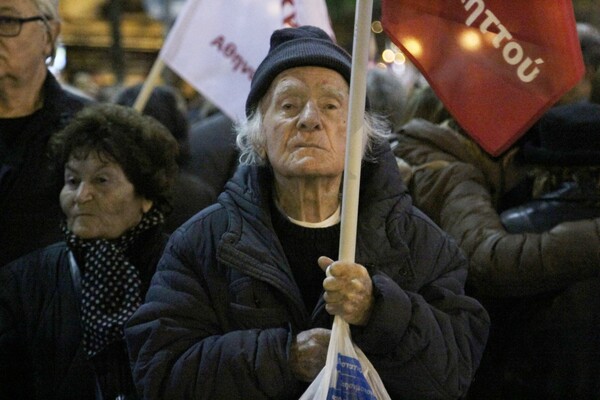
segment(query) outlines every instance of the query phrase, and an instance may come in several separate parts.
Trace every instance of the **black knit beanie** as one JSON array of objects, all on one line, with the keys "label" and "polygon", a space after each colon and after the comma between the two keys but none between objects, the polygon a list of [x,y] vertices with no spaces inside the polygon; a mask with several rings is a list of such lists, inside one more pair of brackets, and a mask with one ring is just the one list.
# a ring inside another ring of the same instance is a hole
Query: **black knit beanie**
[{"label": "black knit beanie", "polygon": [[570,104],[553,107],[540,118],[524,136],[520,159],[523,163],[550,166],[600,166],[600,105],[587,102],[579,102]]},{"label": "black knit beanie", "polygon": [[351,57],[345,50],[333,42],[327,33],[321,29],[313,26],[302,26],[297,28],[285,28],[275,31],[272,35],[270,41],[270,48],[268,54],[258,67],[252,79],[250,92],[246,102],[246,115],[250,116],[254,111],[259,101],[267,91],[271,83],[279,73],[291,68],[305,66],[315,66],[328,68],[336,71],[342,75],[346,81],[350,84],[351,72]]}]

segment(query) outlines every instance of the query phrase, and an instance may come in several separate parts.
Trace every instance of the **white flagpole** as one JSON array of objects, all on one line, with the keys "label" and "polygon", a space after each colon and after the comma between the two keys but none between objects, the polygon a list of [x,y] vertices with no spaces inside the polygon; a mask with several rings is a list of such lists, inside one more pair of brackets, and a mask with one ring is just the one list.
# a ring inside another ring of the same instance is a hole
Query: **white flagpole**
[{"label": "white flagpole", "polygon": [[[368,63],[370,30],[372,14],[372,0],[357,0],[356,9],[353,47],[352,54],[352,66],[350,86],[348,121],[346,144],[345,167],[344,171],[340,236],[339,251],[339,260],[349,262],[355,262],[357,223],[358,225],[358,209],[360,185],[361,166],[363,150],[363,140],[366,91],[366,80]],[[340,331],[344,331],[348,324],[341,316],[336,315],[333,322],[331,336],[336,338]],[[335,360],[336,347],[329,345],[327,360]]]},{"label": "white flagpole", "polygon": [[345,170],[344,174],[341,219],[341,231],[338,258],[342,261],[354,262],[355,258],[359,195],[360,185],[361,165],[363,149],[363,125],[365,108],[367,68],[368,64],[370,31],[373,0],[357,0],[356,9],[353,47],[352,54],[352,64],[349,106],[346,146]]}]

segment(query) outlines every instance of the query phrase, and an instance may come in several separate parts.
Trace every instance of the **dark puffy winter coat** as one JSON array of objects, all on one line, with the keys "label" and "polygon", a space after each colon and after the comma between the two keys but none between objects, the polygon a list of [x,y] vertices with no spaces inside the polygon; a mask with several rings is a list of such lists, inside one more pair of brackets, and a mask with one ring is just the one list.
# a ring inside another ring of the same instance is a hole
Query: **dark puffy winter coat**
[{"label": "dark puffy winter coat", "polygon": [[[311,328],[332,326],[322,298],[314,310],[307,310],[271,222],[270,207],[272,175],[267,167],[240,167],[217,202],[194,217],[173,234],[154,277],[144,305],[136,312],[126,327],[126,337],[133,365],[134,381],[145,399],[297,399],[306,386],[295,379],[288,365],[290,345],[294,334]],[[392,153],[387,149],[378,154],[378,163],[365,162],[362,171],[356,260],[368,269],[374,283],[375,305],[367,327],[352,327],[352,338],[374,365],[393,399],[453,399],[465,394],[477,367],[487,338],[489,323],[488,314],[477,301],[463,294],[468,262],[454,242],[413,205],[400,178]]]},{"label": "dark puffy winter coat", "polygon": [[[63,241],[21,257],[0,270],[0,371],[0,399],[71,400],[96,400],[96,383],[92,367],[85,357],[81,343],[82,331],[80,320],[80,292],[77,288],[76,276],[80,273],[76,263],[70,263],[70,252]],[[168,238],[156,229],[145,233],[133,245],[128,254],[130,261],[139,269],[144,294],[146,290]]]},{"label": "dark puffy winter coat", "polygon": [[[18,151],[14,146],[8,147],[0,140],[0,267],[17,258],[41,247],[46,246],[61,240],[60,222],[64,217],[59,202],[59,195],[62,184],[63,176],[49,168],[51,163],[47,156],[47,144],[51,135],[64,127],[73,115],[91,101],[64,90],[49,71],[43,87],[45,101],[43,107],[35,113],[18,138]],[[15,155],[22,151],[20,156]]]}]

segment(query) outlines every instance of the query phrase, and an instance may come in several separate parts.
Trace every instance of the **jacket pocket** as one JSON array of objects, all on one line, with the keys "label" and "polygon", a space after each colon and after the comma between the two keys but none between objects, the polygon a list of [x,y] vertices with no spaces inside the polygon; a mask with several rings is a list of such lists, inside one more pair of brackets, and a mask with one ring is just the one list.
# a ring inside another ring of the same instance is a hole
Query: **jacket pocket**
[{"label": "jacket pocket", "polygon": [[231,301],[229,305],[229,310],[232,323],[239,329],[261,329],[277,327],[288,326],[290,318],[282,300],[278,298],[272,287],[262,282],[257,281],[249,277],[243,277],[232,282],[229,287],[229,293]]}]

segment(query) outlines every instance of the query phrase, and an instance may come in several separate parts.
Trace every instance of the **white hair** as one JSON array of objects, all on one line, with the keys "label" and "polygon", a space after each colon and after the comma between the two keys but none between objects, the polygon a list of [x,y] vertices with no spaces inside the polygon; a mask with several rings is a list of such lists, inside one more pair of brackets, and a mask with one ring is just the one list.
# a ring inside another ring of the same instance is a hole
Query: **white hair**
[{"label": "white hair", "polygon": [[47,55],[46,64],[51,65],[53,64],[57,46],[58,36],[52,26],[60,24],[59,8],[59,0],[29,0],[39,12],[43,18],[43,23],[52,41],[52,48],[50,54]]},{"label": "white hair", "polygon": [[59,20],[59,0],[31,0],[35,7],[39,10],[41,14],[49,20]]},{"label": "white hair", "polygon": [[[237,134],[236,142],[240,151],[239,164],[252,165],[264,165],[267,163],[266,144],[266,137],[263,130],[263,118],[260,105],[251,116],[245,120],[235,124],[235,130]],[[365,147],[362,156],[368,158],[375,143],[386,142],[389,138],[391,134],[389,124],[385,117],[367,112],[365,113],[363,130]]]}]

